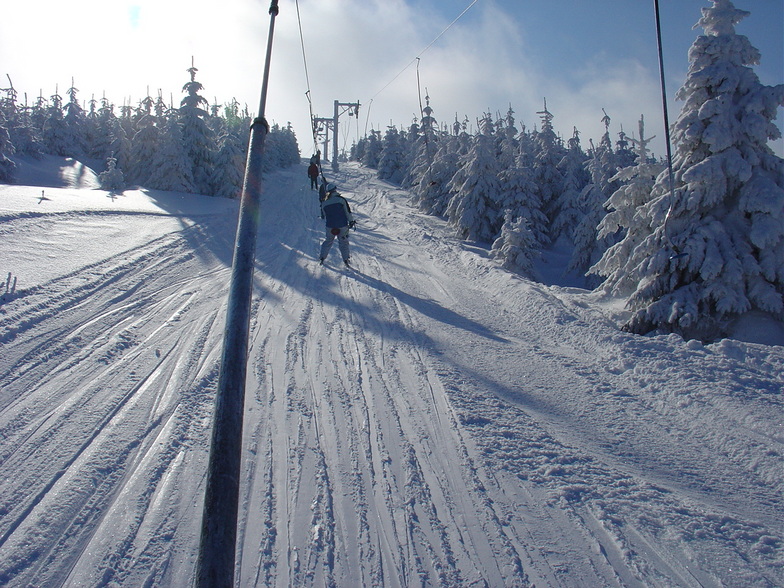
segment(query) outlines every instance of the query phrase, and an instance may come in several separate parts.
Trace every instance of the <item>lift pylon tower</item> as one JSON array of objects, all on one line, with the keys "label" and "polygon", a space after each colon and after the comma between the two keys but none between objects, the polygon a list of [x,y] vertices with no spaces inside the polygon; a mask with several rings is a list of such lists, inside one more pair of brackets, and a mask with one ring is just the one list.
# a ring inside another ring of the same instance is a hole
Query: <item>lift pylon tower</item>
[{"label": "lift pylon tower", "polygon": [[[359,102],[351,103],[342,103],[337,100],[334,101],[333,131],[333,147],[332,170],[335,172],[339,171],[338,158],[338,134],[339,116],[347,111],[350,116],[357,116],[358,118],[360,104]],[[344,110],[340,110],[342,107]]]},{"label": "lift pylon tower", "polygon": [[323,134],[324,142],[323,152],[325,160],[329,160],[329,145],[330,131],[334,132],[334,118],[328,118],[314,117],[313,120],[314,133],[317,144]]}]

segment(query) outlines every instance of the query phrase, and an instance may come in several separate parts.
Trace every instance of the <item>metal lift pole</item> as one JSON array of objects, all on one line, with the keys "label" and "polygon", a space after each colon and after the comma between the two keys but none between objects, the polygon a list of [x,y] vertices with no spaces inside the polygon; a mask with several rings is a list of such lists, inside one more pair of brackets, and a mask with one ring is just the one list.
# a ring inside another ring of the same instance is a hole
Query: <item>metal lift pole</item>
[{"label": "metal lift pole", "polygon": [[332,168],[333,172],[339,172],[338,153],[338,130],[339,108],[339,101],[335,99],[334,103],[333,134],[333,155]]},{"label": "metal lift pole", "polygon": [[672,211],[672,203],[674,196],[674,186],[670,129],[667,100],[663,54],[662,41],[660,12],[658,0],[654,0],[655,21],[656,27],[658,55],[662,101],[663,115],[665,131],[667,163],[668,169],[668,177],[670,196],[670,207],[665,220],[665,231],[666,229],[666,223]]},{"label": "metal lift pole", "polygon": [[234,584],[234,579],[242,445],[242,434],[249,328],[256,244],[260,218],[259,202],[262,190],[261,174],[264,146],[269,127],[265,119],[265,110],[275,18],[278,13],[278,0],[272,0],[269,12],[271,16],[259,111],[251,127],[247,160],[239,213],[219,379],[217,392],[202,523],[200,549],[197,564],[195,584],[198,588],[231,588]]},{"label": "metal lift pole", "polygon": [[358,117],[360,102],[352,103],[342,103],[335,99],[334,104],[334,112],[332,121],[333,133],[333,153],[332,168],[333,172],[339,172],[338,153],[338,131],[340,112],[341,107],[353,108],[356,110],[348,110],[351,117],[355,111]]}]

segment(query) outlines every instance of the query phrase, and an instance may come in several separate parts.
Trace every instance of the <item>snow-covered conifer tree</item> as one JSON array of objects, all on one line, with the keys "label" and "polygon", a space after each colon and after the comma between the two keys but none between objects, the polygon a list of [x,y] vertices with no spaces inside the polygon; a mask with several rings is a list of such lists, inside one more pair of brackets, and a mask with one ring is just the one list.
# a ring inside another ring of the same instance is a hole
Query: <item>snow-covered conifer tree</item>
[{"label": "snow-covered conifer tree", "polygon": [[449,184],[456,172],[458,165],[458,158],[459,142],[457,137],[453,135],[447,135],[439,139],[431,164],[425,165],[417,184],[414,188],[413,203],[426,213],[440,216],[444,214],[451,196],[449,189]]},{"label": "snow-covered conifer tree", "polygon": [[528,277],[533,277],[534,270],[533,262],[539,255],[537,240],[530,228],[530,222],[524,217],[514,217],[512,211],[506,210],[504,220],[499,237],[494,241],[491,251],[491,256],[502,264],[503,268],[520,273]]},{"label": "snow-covered conifer tree", "polygon": [[87,124],[85,112],[80,105],[77,98],[78,89],[75,86],[72,79],[72,86],[66,91],[69,98],[68,103],[64,105],[65,114],[63,118],[68,136],[68,142],[70,143],[69,152],[71,156],[79,158],[87,154]]},{"label": "snow-covered conifer tree", "polygon": [[387,129],[382,145],[378,166],[378,177],[396,183],[401,183],[405,171],[404,167],[405,157],[403,150],[401,135],[395,126],[390,126]]},{"label": "snow-covered conifer tree", "polygon": [[48,118],[49,106],[41,91],[36,99],[30,111],[30,118],[32,125],[40,134],[42,153],[46,151],[46,147],[44,135],[44,129]]},{"label": "snow-covered conifer tree", "polygon": [[204,108],[209,102],[198,93],[203,89],[202,83],[195,81],[195,76],[198,69],[192,65],[188,70],[191,79],[182,87],[186,95],[181,101],[179,122],[185,147],[185,152],[191,164],[191,171],[195,189],[198,193],[207,194],[211,192],[210,178],[213,164],[212,159],[214,147],[214,141],[211,130],[206,121],[208,114]]},{"label": "snow-covered conifer tree", "polygon": [[428,174],[438,147],[437,136],[436,120],[433,116],[433,110],[430,104],[430,96],[425,96],[426,105],[423,109],[423,115],[416,141],[413,146],[411,160],[406,174],[401,185],[411,189],[416,193],[421,185],[425,175]]},{"label": "snow-covered conifer tree", "polygon": [[108,101],[104,96],[101,102],[101,107],[98,106],[98,101],[93,97],[90,102],[90,106],[87,115],[88,122],[87,147],[87,153],[89,157],[99,157],[105,150],[105,145],[108,141],[104,142],[103,139],[102,127],[104,115],[103,107],[109,105]]},{"label": "snow-covered conifer tree", "polygon": [[350,159],[353,161],[361,162],[364,156],[367,139],[364,137],[362,137],[353,145],[350,154]]},{"label": "snow-covered conifer tree", "polygon": [[291,122],[288,122],[286,127],[281,128],[281,136],[284,147],[282,151],[283,156],[282,157],[280,167],[288,167],[299,164],[301,159],[301,155],[297,139],[294,131]]},{"label": "snow-covered conifer tree", "polygon": [[472,148],[460,160],[457,172],[449,183],[448,188],[453,195],[446,209],[446,214],[451,224],[456,227],[459,235],[463,238],[492,242],[497,236],[503,221],[498,204],[501,190],[498,178],[499,173],[491,115],[487,114],[478,123],[480,130],[474,137]]},{"label": "snow-covered conifer tree", "polygon": [[115,193],[121,193],[125,187],[124,175],[120,169],[116,167],[117,161],[114,157],[109,157],[107,160],[107,169],[99,174],[99,182],[102,189]]},{"label": "snow-covered conifer tree", "polygon": [[550,243],[548,235],[548,220],[542,209],[540,194],[533,180],[533,171],[529,165],[529,159],[519,152],[519,148],[511,164],[500,170],[498,177],[500,188],[500,193],[498,199],[498,207],[510,214],[512,220],[523,218],[527,221],[526,229],[533,236],[535,248],[541,249]]},{"label": "snow-covered conifer tree", "polygon": [[237,134],[225,130],[218,142],[219,148],[214,159],[214,167],[211,180],[213,185],[212,193],[217,197],[232,198],[239,198],[241,193],[245,170],[246,146]]},{"label": "snow-covered conifer tree", "polygon": [[745,36],[736,34],[735,25],[750,13],[736,9],[730,0],[713,0],[712,6],[703,9],[698,25],[705,29],[689,50],[689,72],[676,97],[685,103],[673,127],[674,157],[674,194],[670,193],[668,173],[659,174],[650,203],[638,211],[644,218],[629,230],[639,242],[621,271],[633,275],[629,282],[637,284],[627,303],[635,313],[627,328],[640,333],[659,328],[705,339],[723,334],[733,319],[749,311],[759,311],[784,319],[784,161],[773,153],[767,141],[781,136],[773,121],[784,102],[784,83],[773,87],[762,85],[751,67],[759,62],[761,56]]},{"label": "snow-covered conifer tree", "polygon": [[[606,249],[616,242],[618,236],[608,234],[601,238],[598,237],[598,226],[606,215],[605,203],[618,187],[617,181],[611,180],[618,172],[618,158],[613,150],[609,132],[610,117],[605,114],[604,121],[606,130],[598,147],[591,149],[590,159],[585,163],[590,175],[591,181],[582,191],[578,200],[578,207],[581,213],[579,220],[572,233],[574,247],[568,270],[583,274],[600,259]],[[599,282],[589,277],[588,286],[597,286]]]},{"label": "snow-covered conifer tree", "polygon": [[136,124],[138,130],[133,138],[129,155],[127,178],[129,182],[142,186],[147,186],[151,172],[151,162],[155,160],[155,155],[159,145],[159,130],[156,125],[156,121],[150,110],[146,110],[140,116]]},{"label": "snow-covered conifer tree", "polygon": [[11,84],[10,88],[0,90],[6,93],[6,97],[0,98],[0,182],[6,183],[10,183],[13,178],[16,166],[10,158],[16,152],[11,136],[10,128],[13,128],[13,122],[16,118],[16,92]]},{"label": "snow-covered conifer tree", "polygon": [[563,189],[563,178],[558,166],[566,152],[554,131],[552,123],[553,115],[549,112],[545,101],[544,110],[538,113],[542,119],[542,129],[538,134],[536,140],[538,149],[534,159],[533,172],[533,178],[538,188],[543,209],[551,224],[558,215],[558,199]]},{"label": "snow-covered conifer tree", "polygon": [[369,168],[374,169],[378,168],[382,145],[381,144],[380,131],[371,130],[370,134],[367,138],[367,142],[365,146],[364,155],[361,161],[362,165]]},{"label": "snow-covered conifer tree", "polygon": [[10,138],[6,123],[4,112],[0,108],[0,182],[5,183],[10,183],[13,179],[16,166],[10,158],[14,154],[15,150]]},{"label": "snow-covered conifer tree", "polygon": [[6,92],[6,97],[0,101],[0,109],[4,115],[10,143],[12,144],[16,154],[30,155],[39,159],[43,153],[40,129],[36,128],[31,115],[32,109],[28,106],[25,94],[25,105],[17,105],[17,93],[12,84],[9,88],[1,90]]},{"label": "snow-covered conifer tree", "polygon": [[574,242],[574,231],[578,225],[583,215],[580,205],[582,192],[590,181],[590,175],[586,168],[587,156],[581,148],[578,129],[574,128],[572,137],[567,142],[567,149],[566,153],[559,163],[558,168],[563,178],[562,191],[557,199],[556,206],[558,212],[553,221],[551,229],[553,240],[557,240],[561,235]]},{"label": "snow-covered conifer tree", "polygon": [[517,129],[515,125],[514,111],[510,105],[505,117],[499,121],[498,131],[496,135],[498,142],[499,165],[501,169],[505,169],[514,165],[519,153],[519,144],[517,140]]},{"label": "snow-covered conifer tree", "polygon": [[114,113],[114,105],[104,96],[101,100],[101,106],[98,110],[96,119],[93,124],[93,141],[90,147],[90,156],[103,161],[114,155],[117,140],[117,136],[121,129],[121,126]]},{"label": "snow-covered conifer tree", "polygon": [[616,142],[615,158],[617,168],[620,169],[633,166],[636,160],[636,155],[634,149],[629,147],[629,143],[633,142],[633,138],[630,139],[623,130],[622,126],[618,134],[619,138]]},{"label": "snow-covered conifer tree", "polygon": [[107,137],[109,141],[108,146],[110,156],[114,156],[120,169],[127,167],[130,155],[131,142],[126,135],[125,127],[122,123],[122,120],[112,116],[106,122]]},{"label": "snow-covered conifer tree", "polygon": [[46,152],[53,155],[64,156],[70,155],[69,133],[63,117],[62,104],[62,97],[56,92],[51,98],[52,102],[47,111],[47,117],[43,129],[43,135]]},{"label": "snow-covered conifer tree", "polygon": [[289,123],[288,127],[282,128],[277,124],[273,124],[265,141],[265,151],[262,168],[264,172],[269,172],[276,169],[288,167],[299,163],[300,159],[300,154],[295,134]]},{"label": "snow-covered conifer tree", "polygon": [[413,165],[418,152],[419,141],[422,137],[422,132],[417,118],[415,117],[408,129],[406,133],[401,133],[401,138],[402,162],[400,178],[397,183],[405,187],[405,183]]},{"label": "snow-covered conifer tree", "polygon": [[413,203],[426,213],[441,216],[446,214],[446,210],[454,194],[452,181],[460,165],[460,159],[468,153],[471,141],[471,137],[466,132],[466,124],[459,122],[456,114],[455,121],[451,127],[451,134],[445,133],[439,137],[437,147],[431,164],[426,167],[418,183],[418,188],[414,190]]},{"label": "snow-covered conifer tree", "polygon": [[604,205],[609,211],[598,226],[598,239],[624,232],[624,237],[606,250],[600,261],[590,268],[589,272],[606,277],[606,289],[615,296],[627,292],[633,287],[635,278],[633,274],[627,273],[625,265],[632,256],[635,248],[639,245],[641,236],[646,234],[645,226],[639,226],[645,218],[637,212],[650,201],[656,177],[663,171],[664,165],[651,157],[648,150],[648,145],[655,137],[645,138],[644,119],[641,115],[639,123],[639,139],[631,138],[636,156],[636,164],[622,169],[610,180],[621,184]]},{"label": "snow-covered conifer tree", "polygon": [[523,123],[521,126],[521,130],[517,137],[518,148],[518,153],[523,165],[528,168],[533,169],[538,150],[536,137],[537,133],[529,131]]},{"label": "snow-covered conifer tree", "polygon": [[194,193],[194,185],[191,162],[185,152],[178,117],[178,113],[175,109],[170,114],[163,126],[158,150],[156,151],[149,180],[149,187],[154,189]]},{"label": "snow-covered conifer tree", "polygon": [[250,133],[251,122],[251,117],[246,107],[244,110],[240,111],[240,106],[236,99],[232,99],[230,103],[225,106],[223,119],[225,119],[227,132],[236,136],[240,144],[244,145],[243,150],[247,151]]}]

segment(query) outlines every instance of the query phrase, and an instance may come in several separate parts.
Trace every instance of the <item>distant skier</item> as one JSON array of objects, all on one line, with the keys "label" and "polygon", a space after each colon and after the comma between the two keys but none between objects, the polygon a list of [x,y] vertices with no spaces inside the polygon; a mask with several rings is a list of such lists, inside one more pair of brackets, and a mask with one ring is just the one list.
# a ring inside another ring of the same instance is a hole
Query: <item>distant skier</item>
[{"label": "distant skier", "polygon": [[321,247],[320,260],[322,264],[326,258],[336,237],[338,241],[338,245],[345,265],[349,267],[350,261],[349,238],[349,230],[356,225],[348,202],[338,191],[334,184],[326,185],[327,198],[321,203],[322,215],[326,224],[326,237]]},{"label": "distant skier", "polygon": [[315,162],[311,162],[307,172],[311,182],[311,190],[318,189],[318,182],[319,170],[318,166]]}]

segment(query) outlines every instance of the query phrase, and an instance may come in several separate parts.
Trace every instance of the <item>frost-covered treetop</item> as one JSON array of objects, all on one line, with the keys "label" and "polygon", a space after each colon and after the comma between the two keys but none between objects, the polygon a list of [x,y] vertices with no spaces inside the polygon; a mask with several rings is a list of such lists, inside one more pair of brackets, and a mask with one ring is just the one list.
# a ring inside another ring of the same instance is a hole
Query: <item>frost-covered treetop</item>
[{"label": "frost-covered treetop", "polygon": [[724,35],[735,35],[735,25],[751,13],[735,8],[730,0],[713,0],[715,6],[708,8],[701,8],[703,16],[693,28],[702,27],[707,35],[715,36]]},{"label": "frost-covered treetop", "polygon": [[719,41],[720,53],[723,59],[728,59],[733,66],[747,66],[758,65],[762,55],[750,42],[746,36],[736,34],[735,25],[751,13],[736,9],[730,0],[714,0],[714,6],[702,9],[703,15],[693,28],[703,27],[705,34],[698,38],[689,51],[689,59],[692,71],[698,71],[715,62],[716,50],[710,51],[709,47],[715,47]]}]

